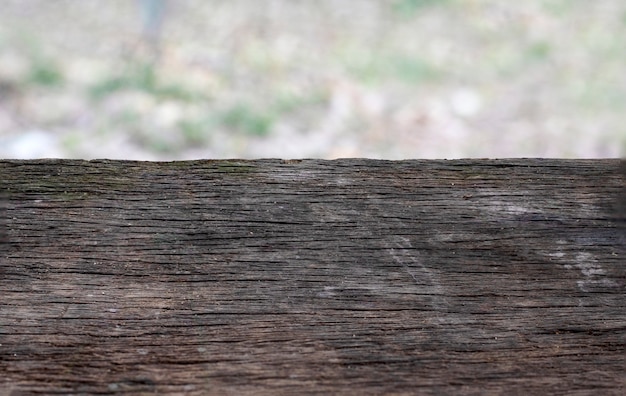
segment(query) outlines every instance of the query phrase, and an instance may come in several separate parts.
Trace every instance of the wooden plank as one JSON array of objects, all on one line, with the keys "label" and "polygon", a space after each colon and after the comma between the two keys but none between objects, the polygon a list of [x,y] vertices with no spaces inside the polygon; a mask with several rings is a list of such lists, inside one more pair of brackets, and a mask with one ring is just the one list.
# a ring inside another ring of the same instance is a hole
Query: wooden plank
[{"label": "wooden plank", "polygon": [[161,163],[74,160],[0,161],[1,189],[4,193],[5,235],[0,256],[0,387],[8,395],[45,393],[214,394],[412,394],[416,393],[621,394],[626,393],[626,236],[624,216],[625,179],[618,160],[537,160],[379,161],[357,159],[330,161],[314,160],[202,161]]}]

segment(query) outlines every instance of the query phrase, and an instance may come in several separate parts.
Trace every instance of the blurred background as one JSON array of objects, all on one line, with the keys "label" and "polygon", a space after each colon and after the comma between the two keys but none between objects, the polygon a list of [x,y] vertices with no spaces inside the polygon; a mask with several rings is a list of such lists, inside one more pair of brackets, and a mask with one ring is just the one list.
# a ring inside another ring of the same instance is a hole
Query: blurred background
[{"label": "blurred background", "polygon": [[105,0],[0,0],[0,158],[110,158],[148,160],[169,160],[207,158],[319,158],[364,157],[388,159],[486,157],[547,157],[580,158],[617,157],[626,153],[626,0],[611,0]]}]

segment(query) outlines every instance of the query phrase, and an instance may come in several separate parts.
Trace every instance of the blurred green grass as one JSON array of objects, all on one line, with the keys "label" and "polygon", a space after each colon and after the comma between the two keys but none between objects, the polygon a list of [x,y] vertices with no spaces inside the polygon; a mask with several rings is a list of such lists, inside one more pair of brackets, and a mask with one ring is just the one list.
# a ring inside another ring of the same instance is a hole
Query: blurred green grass
[{"label": "blurred green grass", "polygon": [[139,2],[86,0],[80,1],[6,0],[0,18],[0,141],[10,142],[32,128],[57,136],[62,154],[69,157],[120,156],[159,159],[218,157],[314,156],[318,157],[361,156],[384,158],[508,157],[513,156],[590,157],[617,156],[626,152],[626,73],[626,3],[617,1],[530,0],[516,3],[493,0],[326,0],[308,3],[279,0],[212,2],[190,0],[168,1],[159,42],[145,38]]}]

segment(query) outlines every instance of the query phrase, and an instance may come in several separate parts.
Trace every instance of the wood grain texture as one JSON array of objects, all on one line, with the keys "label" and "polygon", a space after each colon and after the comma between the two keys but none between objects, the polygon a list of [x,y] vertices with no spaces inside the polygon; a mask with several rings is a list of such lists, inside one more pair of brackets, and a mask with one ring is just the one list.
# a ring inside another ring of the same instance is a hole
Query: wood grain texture
[{"label": "wood grain texture", "polygon": [[626,394],[626,232],[624,217],[625,179],[618,160],[534,160],[380,161],[355,159],[331,161],[314,160],[202,161],[161,163],[74,160],[0,161],[0,178],[5,220],[0,255],[0,394],[234,394],[617,394]]}]

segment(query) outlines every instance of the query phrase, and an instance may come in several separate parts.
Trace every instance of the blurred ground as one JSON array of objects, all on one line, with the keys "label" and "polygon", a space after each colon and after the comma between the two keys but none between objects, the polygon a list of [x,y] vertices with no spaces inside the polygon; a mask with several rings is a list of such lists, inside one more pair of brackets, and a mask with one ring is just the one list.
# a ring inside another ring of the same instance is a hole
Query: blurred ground
[{"label": "blurred ground", "polygon": [[0,0],[0,158],[34,158],[38,157],[156,159],[295,157],[446,158],[471,157],[616,157],[626,153],[626,2],[619,0],[527,0],[518,2],[487,0],[166,0],[161,26],[153,8],[160,0]]}]

